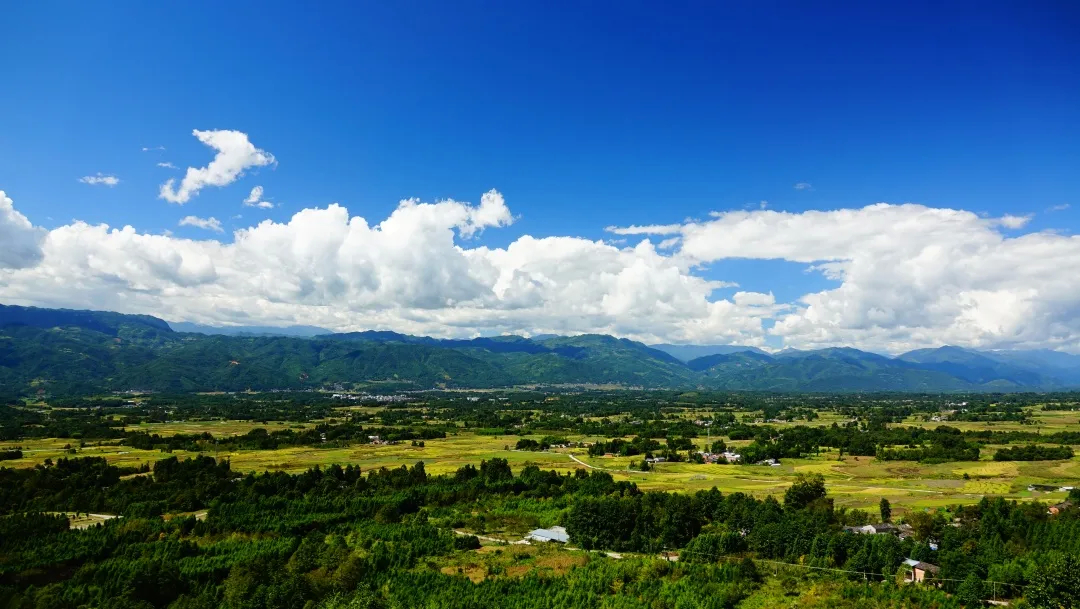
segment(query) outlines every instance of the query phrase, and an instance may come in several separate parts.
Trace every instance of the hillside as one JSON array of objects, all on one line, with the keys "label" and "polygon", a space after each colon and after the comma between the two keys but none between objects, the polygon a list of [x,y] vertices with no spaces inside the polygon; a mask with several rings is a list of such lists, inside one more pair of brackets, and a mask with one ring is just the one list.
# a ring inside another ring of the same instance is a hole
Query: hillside
[{"label": "hillside", "polygon": [[[1038,358],[1021,352],[977,352],[950,347],[915,351],[893,358],[848,348],[782,352],[774,356],[744,347],[683,362],[676,356],[638,342],[603,335],[555,336],[531,340],[516,336],[465,339],[441,339],[378,331],[331,334],[308,337],[209,334],[177,332],[159,318],[112,313],[0,306],[0,391],[8,396],[38,393],[69,394],[138,389],[173,392],[323,388],[341,384],[360,386],[386,382],[402,388],[488,388],[520,385],[607,384],[624,386],[776,391],[971,391],[1052,389],[1078,385],[1080,362],[1066,354],[1038,352]],[[1039,367],[1039,361],[1053,361],[1058,367]]]},{"label": "hillside", "polygon": [[807,391],[952,391],[978,389],[973,384],[950,375],[874,354],[848,348],[832,348],[815,351],[793,351],[774,357],[741,353],[724,356],[712,356],[689,362],[688,366],[699,370],[711,379],[714,387],[735,390]]}]

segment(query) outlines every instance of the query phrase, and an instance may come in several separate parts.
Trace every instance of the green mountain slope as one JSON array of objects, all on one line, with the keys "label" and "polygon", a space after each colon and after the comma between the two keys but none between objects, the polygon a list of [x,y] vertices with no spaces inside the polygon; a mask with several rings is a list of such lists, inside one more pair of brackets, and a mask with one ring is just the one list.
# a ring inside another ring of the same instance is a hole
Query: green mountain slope
[{"label": "green mountain slope", "polygon": [[601,335],[530,339],[514,336],[453,340],[411,336],[390,332],[360,332],[312,337],[211,335],[176,332],[158,318],[102,312],[56,310],[0,306],[0,394],[7,396],[36,393],[70,394],[137,389],[176,392],[324,388],[339,384],[393,383],[395,387],[431,388],[436,387],[485,388],[532,384],[612,384],[624,386],[784,391],[928,391],[1025,389],[1063,386],[1060,378],[1012,364],[1002,352],[984,354],[953,348],[917,351],[895,359],[847,348],[784,352],[775,356],[751,350],[713,354],[684,363],[672,355],[638,342]]}]

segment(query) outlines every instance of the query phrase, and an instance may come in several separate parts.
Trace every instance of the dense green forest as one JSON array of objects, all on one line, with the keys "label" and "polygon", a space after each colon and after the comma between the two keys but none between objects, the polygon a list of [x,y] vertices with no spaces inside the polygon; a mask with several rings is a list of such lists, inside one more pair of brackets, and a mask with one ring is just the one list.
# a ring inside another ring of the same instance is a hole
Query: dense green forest
[{"label": "dense green forest", "polygon": [[1016,355],[983,354],[951,348],[891,358],[846,347],[771,355],[756,351],[716,354],[684,362],[663,351],[633,341],[600,335],[530,339],[514,336],[451,341],[376,331],[322,335],[310,338],[275,336],[229,336],[174,332],[166,322],[152,317],[100,312],[41,309],[0,305],[0,392],[10,395],[81,395],[102,391],[152,390],[158,392],[277,390],[323,388],[426,389],[438,387],[483,388],[529,385],[612,384],[628,387],[667,387],[778,391],[987,391],[1080,386],[1080,359],[1071,367],[1050,369]]},{"label": "dense green forest", "polygon": [[[1042,504],[987,499],[974,506],[911,515],[912,535],[903,540],[891,535],[853,535],[841,526],[866,523],[867,513],[834,508],[820,478],[802,478],[779,499],[706,491],[693,494],[640,492],[634,484],[614,482],[607,473],[581,471],[569,476],[527,467],[516,477],[505,461],[493,459],[446,476],[428,476],[422,465],[364,472],[351,466],[314,469],[301,474],[238,475],[226,463],[205,457],[182,461],[172,458],[157,462],[148,474],[134,476],[97,458],[63,459],[52,465],[23,470],[0,469],[0,541],[0,604],[7,607],[307,607],[313,603],[328,607],[500,606],[508,607],[732,607],[761,584],[761,559],[846,570],[882,583],[861,592],[886,602],[899,593],[890,582],[906,557],[939,565],[942,590],[958,594],[950,600],[932,588],[903,592],[919,606],[954,606],[965,592],[983,598],[984,590],[961,589],[968,580],[993,581],[999,597],[1027,596],[1033,607],[1057,607],[1079,592],[1080,519],[1074,515],[1048,516]],[[559,576],[491,577],[478,584],[438,569],[439,559],[478,548],[477,538],[452,534],[451,528],[475,526],[477,515],[511,507],[544,523],[563,523],[579,547],[651,554],[666,550],[682,551],[676,566],[655,558],[591,560]],[[123,517],[86,530],[68,530],[66,518],[46,514],[55,511],[116,513]],[[160,517],[208,509],[204,521],[192,516]]]}]

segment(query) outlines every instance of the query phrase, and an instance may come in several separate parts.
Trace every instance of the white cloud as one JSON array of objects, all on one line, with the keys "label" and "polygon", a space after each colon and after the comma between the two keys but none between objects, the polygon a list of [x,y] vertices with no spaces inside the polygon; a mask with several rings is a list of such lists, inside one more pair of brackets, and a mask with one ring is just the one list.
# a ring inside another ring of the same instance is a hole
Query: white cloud
[{"label": "white cloud", "polygon": [[274,207],[274,204],[270,202],[261,200],[263,193],[263,186],[254,186],[252,189],[248,197],[243,202],[244,206],[255,207],[265,209],[269,209]]},{"label": "white cloud", "polygon": [[1027,225],[1032,218],[1032,215],[1018,216],[1007,214],[998,219],[998,223],[1002,226],[1009,229],[1020,229]]},{"label": "white cloud", "polygon": [[170,162],[158,162],[156,165],[161,168],[175,169],[179,169],[179,168]]},{"label": "white cloud", "polygon": [[620,235],[666,235],[677,234],[682,231],[682,225],[676,224],[671,224],[667,225],[644,225],[642,226],[634,225],[627,227],[609,226],[605,228],[605,231]]},{"label": "white cloud", "polygon": [[86,176],[79,178],[79,182],[90,185],[103,185],[111,187],[117,185],[120,181],[118,178],[112,175],[105,175],[100,172],[93,176]]},{"label": "white cloud", "polygon": [[1022,227],[1027,220],[1013,216],[985,219],[971,212],[911,205],[876,204],[859,209],[789,213],[769,211],[723,212],[710,221],[683,225],[681,255],[700,264],[731,258],[774,259],[802,263],[840,284],[837,288],[803,295],[790,312],[781,315],[770,333],[782,337],[788,346],[815,347],[843,344],[893,352],[916,347],[955,343],[975,347],[1042,346],[1076,348],[1080,335],[1080,277],[1061,271],[1080,264],[1080,238],[1048,233],[1033,233],[1008,238],[999,229]]},{"label": "white cloud", "polygon": [[761,200],[758,205],[759,209],[766,209],[768,206],[768,201],[764,200]]},{"label": "white cloud", "polygon": [[237,131],[225,130],[200,131],[195,129],[192,134],[206,145],[218,151],[215,157],[206,167],[200,168],[189,167],[178,188],[174,189],[175,179],[170,179],[160,187],[159,197],[171,203],[182,204],[186,203],[202,189],[207,186],[221,187],[230,184],[243,175],[244,171],[250,168],[269,165],[275,162],[274,155],[257,148],[249,141],[247,134]]},{"label": "white cloud", "polygon": [[[97,307],[207,323],[310,324],[342,330],[385,329],[440,336],[468,336],[478,334],[604,332],[646,341],[760,344],[778,337],[789,347],[808,348],[846,344],[872,350],[895,351],[946,344],[980,347],[1057,347],[1076,351],[1080,341],[1080,274],[1067,272],[1080,263],[1080,238],[1047,232],[1013,233],[1001,218],[983,218],[968,211],[882,203],[861,208],[793,213],[764,210],[727,211],[697,222],[611,230],[620,234],[665,234],[659,247],[648,237],[626,246],[569,236],[538,238],[525,235],[498,249],[469,240],[481,231],[511,224],[515,220],[502,196],[492,190],[477,203],[402,201],[389,217],[371,223],[336,204],[297,212],[286,222],[265,221],[234,232],[232,243],[140,233],[131,227],[118,228],[75,222],[47,232],[35,228],[9,204],[0,202],[0,278],[0,301],[48,306]],[[738,285],[704,277],[709,263],[739,258],[785,260],[835,281],[835,285],[780,303],[766,276],[722,299],[717,290]],[[194,219],[214,231],[214,219]]]},{"label": "white cloud", "polygon": [[1051,207],[1046,211],[1052,212],[1069,210],[1071,204],[1065,203],[1063,204],[1059,204]]},{"label": "white cloud", "polygon": [[40,262],[43,256],[41,245],[45,237],[45,231],[34,227],[24,215],[14,209],[13,201],[8,197],[4,191],[0,190],[0,269],[18,269],[32,266]]},{"label": "white cloud", "polygon": [[799,182],[794,185],[794,190],[813,190],[813,186],[807,182]]},{"label": "white cloud", "polygon": [[96,307],[132,312],[150,312],[166,318],[221,323],[304,323],[340,329],[379,328],[434,335],[470,336],[477,333],[606,332],[649,340],[736,340],[763,345],[762,318],[775,313],[759,303],[742,306],[728,300],[710,301],[713,290],[732,285],[695,276],[676,259],[659,253],[648,240],[627,248],[575,237],[519,238],[503,249],[468,244],[478,232],[511,224],[514,218],[501,195],[491,190],[474,205],[451,200],[432,203],[404,200],[388,218],[374,225],[337,205],[299,211],[285,224],[267,220],[234,233],[233,243],[144,234],[129,226],[118,229],[78,222],[52,230],[44,241],[44,259],[34,267],[1,276],[0,299],[7,302],[77,307],[93,301]]},{"label": "white cloud", "polygon": [[160,151],[164,151],[167,149],[163,146],[158,146],[154,147],[142,147],[142,151],[145,152]]},{"label": "white cloud", "polygon": [[250,204],[258,202],[262,198],[263,192],[263,186],[258,186],[253,187],[248,197],[244,201],[245,204]]},{"label": "white cloud", "polygon": [[213,217],[203,218],[191,215],[183,218],[179,221],[179,226],[189,226],[217,232],[224,232],[220,221]]}]

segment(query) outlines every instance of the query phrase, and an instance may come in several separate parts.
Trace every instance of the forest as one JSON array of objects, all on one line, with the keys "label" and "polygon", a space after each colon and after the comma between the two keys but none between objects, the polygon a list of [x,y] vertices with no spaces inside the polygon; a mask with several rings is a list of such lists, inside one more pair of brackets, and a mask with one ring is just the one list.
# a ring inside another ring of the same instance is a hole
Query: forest
[{"label": "forest", "polygon": [[[0,608],[131,608],[560,607],[728,607],[785,604],[828,607],[972,607],[994,597],[1035,608],[1068,607],[1080,597],[1080,510],[1050,512],[1047,502],[996,497],[923,509],[882,499],[880,509],[855,509],[839,503],[821,474],[798,474],[775,495],[719,490],[649,490],[627,475],[595,467],[548,470],[528,460],[570,448],[594,463],[626,457],[648,472],[647,458],[664,457],[664,467],[699,464],[704,451],[738,450],[747,466],[760,459],[815,459],[821,453],[928,467],[936,463],[1069,460],[1079,432],[1012,421],[1007,428],[909,424],[955,410],[956,396],[872,396],[649,392],[546,392],[525,390],[464,396],[447,391],[410,395],[387,404],[312,393],[94,395],[39,404],[18,399],[0,407],[6,463],[23,463],[43,437],[66,446],[62,456],[17,467],[0,466]],[[489,456],[432,474],[423,459],[391,468],[329,462],[297,472],[237,470],[228,455],[301,448],[332,453],[338,447],[369,447],[377,442],[422,448],[460,437],[493,438],[508,458]],[[1023,419],[1051,420],[1033,410],[1051,399],[1061,413],[1076,395],[1002,396],[972,404],[983,418],[1023,410]],[[503,546],[490,535],[509,529],[563,526],[570,537],[568,547]],[[84,451],[100,446],[157,453],[152,462],[118,464]],[[904,585],[905,559],[939,566],[930,585]],[[181,432],[179,425],[243,424],[230,433]],[[903,534],[858,534],[856,528],[882,522],[903,525]],[[84,527],[73,524],[92,515],[109,515]]]},{"label": "forest", "polygon": [[[761,584],[762,560],[843,569],[880,582],[870,596],[898,594],[890,583],[906,557],[941,565],[940,587],[907,592],[943,606],[954,606],[969,581],[994,581],[1003,597],[1025,595],[1032,607],[1057,607],[1079,592],[1080,518],[1049,517],[1043,504],[984,499],[980,504],[911,518],[912,536],[902,540],[890,535],[852,535],[841,527],[866,522],[867,513],[835,508],[820,478],[803,477],[779,499],[706,491],[691,494],[645,492],[597,471],[562,475],[529,467],[515,476],[505,461],[495,459],[442,476],[427,476],[423,466],[362,472],[352,466],[315,469],[299,474],[241,475],[211,458],[159,460],[148,474],[139,476],[89,457],[26,470],[0,469],[0,552],[0,602],[7,607],[305,607],[312,603],[327,607],[470,606],[477,601],[500,607],[585,607],[616,606],[732,607]],[[479,584],[435,568],[439,558],[479,548],[478,538],[452,534],[479,505],[488,510],[527,500],[567,528],[572,542],[585,550],[613,550],[643,555],[625,563],[598,558],[555,578],[487,579]],[[118,513],[122,518],[85,530],[69,530],[67,520],[54,512],[100,512]],[[681,552],[676,566],[648,556],[668,549]],[[205,520],[189,514],[206,508]]]}]

